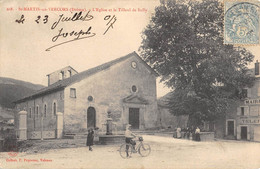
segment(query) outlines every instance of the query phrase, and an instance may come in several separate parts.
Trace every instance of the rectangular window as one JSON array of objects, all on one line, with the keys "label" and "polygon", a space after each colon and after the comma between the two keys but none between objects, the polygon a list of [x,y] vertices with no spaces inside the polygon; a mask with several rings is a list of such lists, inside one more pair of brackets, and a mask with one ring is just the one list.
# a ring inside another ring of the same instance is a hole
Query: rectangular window
[{"label": "rectangular window", "polygon": [[68,77],[71,77],[71,70],[66,71],[68,72]]},{"label": "rectangular window", "polygon": [[44,117],[46,117],[47,111],[47,107],[45,103],[44,108]]},{"label": "rectangular window", "polygon": [[245,114],[245,108],[243,107],[241,107],[241,116],[244,116]]},{"label": "rectangular window", "polygon": [[70,97],[72,98],[76,98],[76,89],[74,88],[70,88]]},{"label": "rectangular window", "polygon": [[59,80],[63,80],[64,78],[64,72],[62,70],[59,74]]}]

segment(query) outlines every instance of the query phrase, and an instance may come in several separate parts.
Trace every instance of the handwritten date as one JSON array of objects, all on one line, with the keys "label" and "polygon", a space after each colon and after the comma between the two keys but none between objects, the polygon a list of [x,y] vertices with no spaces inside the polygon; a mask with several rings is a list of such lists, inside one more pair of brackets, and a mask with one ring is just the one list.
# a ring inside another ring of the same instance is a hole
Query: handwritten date
[{"label": "handwritten date", "polygon": [[65,14],[59,15],[59,19],[53,23],[52,27],[51,28],[51,29],[55,29],[60,22],[76,21],[80,20],[83,21],[89,21],[93,19],[94,18],[91,14],[90,16],[90,11],[88,11],[84,17],[82,14],[82,12],[76,13],[71,17],[64,17],[64,15]]},{"label": "handwritten date", "polygon": [[[58,31],[55,36],[54,35],[51,39],[52,42],[56,43],[56,44],[46,49],[46,51],[51,51],[49,50],[53,48],[64,44],[83,39],[94,37],[97,34],[93,32],[92,27],[91,25],[87,26],[87,28],[84,24],[84,29],[78,30],[73,30],[69,31],[65,30],[61,23],[71,22],[80,21],[84,22],[87,21],[94,19],[94,16],[90,14],[90,10],[85,14],[84,15],[82,11],[74,13],[70,16],[66,16],[63,14],[59,15],[59,16],[51,25],[50,29],[53,31],[58,30]],[[104,32],[103,35],[105,35],[109,30],[114,28],[114,25],[118,18],[114,15],[107,15],[104,17],[104,21],[106,21],[106,27]],[[36,19],[34,21],[38,24],[42,23],[45,24],[49,22],[51,18],[47,15],[38,15]],[[22,14],[20,18],[15,20],[18,24],[24,24],[25,20],[25,16]],[[64,39],[63,41],[60,39]]]}]

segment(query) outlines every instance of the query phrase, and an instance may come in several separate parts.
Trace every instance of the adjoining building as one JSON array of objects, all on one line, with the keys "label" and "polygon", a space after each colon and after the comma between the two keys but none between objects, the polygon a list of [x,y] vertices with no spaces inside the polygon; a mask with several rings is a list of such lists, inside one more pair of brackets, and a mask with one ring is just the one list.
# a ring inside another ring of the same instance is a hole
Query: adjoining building
[{"label": "adjoining building", "polygon": [[239,140],[243,140],[260,141],[260,73],[259,75],[260,68],[259,63],[260,62],[256,61],[255,66],[255,68],[251,70],[250,74],[256,78],[253,87],[245,89],[243,94],[247,95],[245,99],[240,101],[236,106],[235,113],[230,114],[226,119],[225,130],[225,135],[228,137],[233,137]]},{"label": "adjoining building", "polygon": [[168,104],[168,100],[171,94],[172,93],[169,93],[158,99],[157,104],[158,102],[158,114],[157,119],[158,123],[157,123],[159,128],[168,129],[175,129],[178,127],[182,128],[182,129],[187,127],[188,117],[187,115],[183,115],[175,116],[172,114],[170,112]]},{"label": "adjoining building", "polygon": [[[213,122],[204,122],[204,126],[201,126],[201,131],[205,131],[214,132],[216,138],[232,139],[254,141],[260,141],[260,68],[258,60],[255,64],[255,68],[250,70],[249,76],[253,76],[256,78],[254,84],[251,88],[247,88],[242,91],[246,99],[235,101],[229,104],[230,106],[227,113],[225,117],[220,117]],[[167,99],[170,95],[168,94],[158,100],[158,126],[165,128],[176,128],[176,125],[184,129],[187,125],[188,120],[187,116],[179,116],[179,117],[171,115],[167,103]]]},{"label": "adjoining building", "polygon": [[136,51],[125,56],[85,71],[78,73],[76,70],[69,66],[47,75],[48,79],[48,87],[42,89],[35,93],[20,100],[16,101],[16,109],[17,113],[15,117],[16,128],[20,139],[60,138],[67,133],[75,133],[86,132],[87,129],[97,127],[101,129],[106,122],[108,113],[113,120],[115,128],[119,131],[124,130],[126,124],[131,124],[133,129],[144,129],[156,127],[157,117],[156,78],[158,74],[137,55]]}]

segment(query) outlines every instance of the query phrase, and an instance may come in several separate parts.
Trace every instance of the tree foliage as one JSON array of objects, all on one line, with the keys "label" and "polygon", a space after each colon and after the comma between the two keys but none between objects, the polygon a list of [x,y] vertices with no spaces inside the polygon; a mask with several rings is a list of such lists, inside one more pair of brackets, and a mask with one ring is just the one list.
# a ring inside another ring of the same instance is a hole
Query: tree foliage
[{"label": "tree foliage", "polygon": [[248,64],[253,61],[254,56],[244,48],[223,44],[223,4],[216,0],[205,0],[201,1],[187,0],[171,0],[165,1],[161,0],[161,4],[155,8],[155,13],[152,17],[150,22],[145,29],[142,36],[143,40],[140,49],[141,55],[149,65],[151,65],[161,76],[164,83],[169,87],[174,89],[169,101],[170,111],[175,115],[189,115],[198,122],[205,120],[212,120],[219,116],[224,115],[228,107],[230,100],[238,99],[241,92],[244,87],[252,85],[254,79],[248,75]]}]

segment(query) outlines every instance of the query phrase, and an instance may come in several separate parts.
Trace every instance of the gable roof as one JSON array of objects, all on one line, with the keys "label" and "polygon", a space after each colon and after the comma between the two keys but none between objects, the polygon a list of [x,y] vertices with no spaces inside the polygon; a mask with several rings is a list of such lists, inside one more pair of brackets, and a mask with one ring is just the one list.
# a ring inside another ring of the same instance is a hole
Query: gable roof
[{"label": "gable roof", "polygon": [[49,86],[38,91],[37,91],[31,95],[25,97],[21,99],[14,102],[14,103],[18,103],[41,96],[41,95],[45,95],[52,92],[61,90],[73,83],[80,81],[83,79],[95,74],[99,72],[107,69],[112,66],[125,60],[131,57],[132,56],[136,56],[155,76],[159,76],[159,74],[152,69],[136,52],[134,52],[127,54],[127,55],[111,61],[98,66],[87,70],[80,73],[74,75],[70,77],[50,85]]}]

